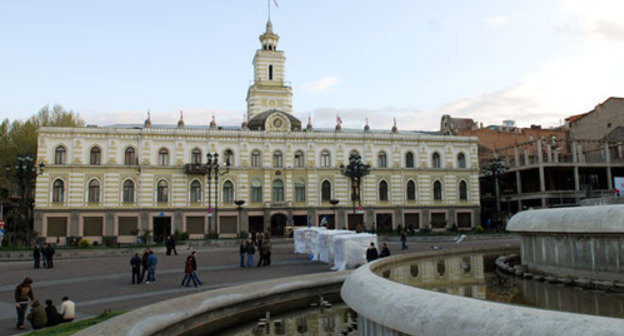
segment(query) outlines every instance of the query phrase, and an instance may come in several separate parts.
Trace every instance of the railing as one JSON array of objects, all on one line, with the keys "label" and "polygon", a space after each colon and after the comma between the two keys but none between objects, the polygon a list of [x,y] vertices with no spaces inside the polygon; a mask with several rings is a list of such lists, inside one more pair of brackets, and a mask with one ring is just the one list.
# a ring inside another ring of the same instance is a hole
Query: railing
[{"label": "railing", "polygon": [[184,173],[187,174],[192,174],[205,175],[207,174],[207,170],[205,165],[198,163],[189,163],[184,165]]}]

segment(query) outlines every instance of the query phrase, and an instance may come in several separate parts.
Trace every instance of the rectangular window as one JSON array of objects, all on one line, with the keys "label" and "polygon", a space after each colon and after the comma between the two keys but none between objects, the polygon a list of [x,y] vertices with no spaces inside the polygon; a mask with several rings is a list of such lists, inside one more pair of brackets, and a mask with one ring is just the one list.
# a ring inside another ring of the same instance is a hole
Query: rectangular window
[{"label": "rectangular window", "polygon": [[471,213],[457,213],[457,224],[458,228],[470,228],[472,227],[471,218]]},{"label": "rectangular window", "polygon": [[262,187],[251,187],[251,202],[262,202]]},{"label": "rectangular window", "polygon": [[306,200],[305,193],[305,186],[297,185],[295,187],[295,202],[303,202]]},{"label": "rectangular window", "polygon": [[205,217],[201,216],[194,216],[192,217],[190,216],[186,218],[186,231],[190,234],[204,234],[205,222]]},{"label": "rectangular window", "polygon": [[405,219],[405,228],[409,229],[418,230],[420,222],[419,215],[418,213],[406,213],[404,217]]},{"label": "rectangular window", "polygon": [[236,234],[237,232],[237,217],[233,216],[220,216],[219,225],[219,233],[222,234]]},{"label": "rectangular window", "polygon": [[445,229],[447,225],[446,218],[446,213],[431,213],[431,228],[434,229]]},{"label": "rectangular window", "polygon": [[97,237],[103,235],[103,217],[83,217],[83,236],[92,237]]},{"label": "rectangular window", "polygon": [[67,236],[67,227],[68,217],[47,217],[47,237],[63,237]]},{"label": "rectangular window", "polygon": [[118,235],[121,236],[137,235],[138,221],[138,217],[119,217],[118,220]]}]

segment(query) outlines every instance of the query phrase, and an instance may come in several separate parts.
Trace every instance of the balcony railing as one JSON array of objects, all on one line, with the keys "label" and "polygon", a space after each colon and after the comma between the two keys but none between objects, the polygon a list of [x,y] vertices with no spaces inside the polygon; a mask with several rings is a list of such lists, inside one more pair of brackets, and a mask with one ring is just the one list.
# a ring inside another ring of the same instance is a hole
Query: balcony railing
[{"label": "balcony railing", "polygon": [[207,170],[205,165],[204,164],[196,163],[189,163],[184,165],[184,173],[187,174],[207,175]]}]

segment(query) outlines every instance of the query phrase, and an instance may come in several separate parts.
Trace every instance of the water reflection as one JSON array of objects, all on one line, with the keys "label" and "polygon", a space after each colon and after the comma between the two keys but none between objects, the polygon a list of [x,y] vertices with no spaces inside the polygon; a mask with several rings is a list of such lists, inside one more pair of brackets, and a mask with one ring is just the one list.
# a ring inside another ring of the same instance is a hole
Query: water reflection
[{"label": "water reflection", "polygon": [[388,279],[413,286],[446,293],[487,300],[554,310],[566,311],[587,314],[624,318],[624,293],[617,293],[586,289],[519,278],[497,271],[494,262],[497,255],[485,255],[481,253],[446,256],[442,258],[433,258],[418,260],[414,263],[403,265],[392,265],[390,269],[383,269],[376,270],[380,275]]},{"label": "water reflection", "polygon": [[247,336],[270,335],[289,335],[312,336],[325,336],[346,335],[353,336],[357,335],[357,314],[342,303],[329,308],[325,307],[321,308],[317,306],[312,308],[278,316],[260,319],[257,323],[247,325],[237,329],[231,330],[218,334],[220,336]]}]

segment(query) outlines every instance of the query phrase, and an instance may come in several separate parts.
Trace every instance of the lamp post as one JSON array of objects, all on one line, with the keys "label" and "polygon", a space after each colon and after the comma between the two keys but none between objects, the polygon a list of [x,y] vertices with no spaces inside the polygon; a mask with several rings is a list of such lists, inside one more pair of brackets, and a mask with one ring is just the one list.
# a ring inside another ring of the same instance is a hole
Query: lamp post
[{"label": "lamp post", "polygon": [[499,181],[500,177],[506,173],[509,167],[507,165],[501,158],[496,157],[493,159],[491,159],[483,169],[483,175],[494,178],[495,185],[496,207],[497,211],[497,215],[500,216],[501,211],[500,188]]},{"label": "lamp post", "polygon": [[[218,153],[207,153],[207,161],[206,166],[208,186],[208,208],[212,211],[211,202],[211,182],[213,175],[215,182],[215,205],[214,209],[215,225],[215,231],[218,225],[218,194],[219,196],[218,180],[219,176],[223,176],[229,172],[230,165],[229,158],[226,160],[225,164],[220,164],[225,167],[225,171],[219,172],[220,165],[218,159],[219,155]],[[211,228],[211,221],[209,216],[208,219],[208,230],[210,234]]]},{"label": "lamp post", "polygon": [[[45,166],[43,163],[35,164],[35,158],[29,154],[19,154],[17,157],[17,161],[12,169],[11,165],[7,164],[5,168],[7,180],[11,181],[11,175],[13,175],[17,184],[17,195],[8,196],[16,201],[17,207],[22,211],[20,211],[24,216],[23,230],[28,232],[26,226],[30,220],[32,208],[34,203],[33,194],[36,178],[39,175],[43,174]],[[16,219],[16,215],[15,207],[13,207],[13,226],[13,239],[15,244],[18,222]]]},{"label": "lamp post", "polygon": [[244,205],[245,201],[241,199],[237,200],[236,200],[233,202],[237,205],[237,209],[239,214],[238,218],[239,226],[239,232],[243,231],[242,230],[242,212],[243,208],[242,206]]},{"label": "lamp post", "polygon": [[334,218],[334,229],[338,229],[338,217],[336,211],[336,206],[339,202],[339,200],[337,199],[330,199],[329,203],[333,206]]},{"label": "lamp post", "polygon": [[346,166],[343,164],[340,165],[341,174],[347,177],[351,180],[352,190],[352,195],[353,211],[354,217],[356,208],[355,203],[357,199],[358,205],[361,206],[360,187],[362,178],[370,173],[370,165],[361,163],[361,156],[356,153],[352,153],[349,158],[349,164]]}]

